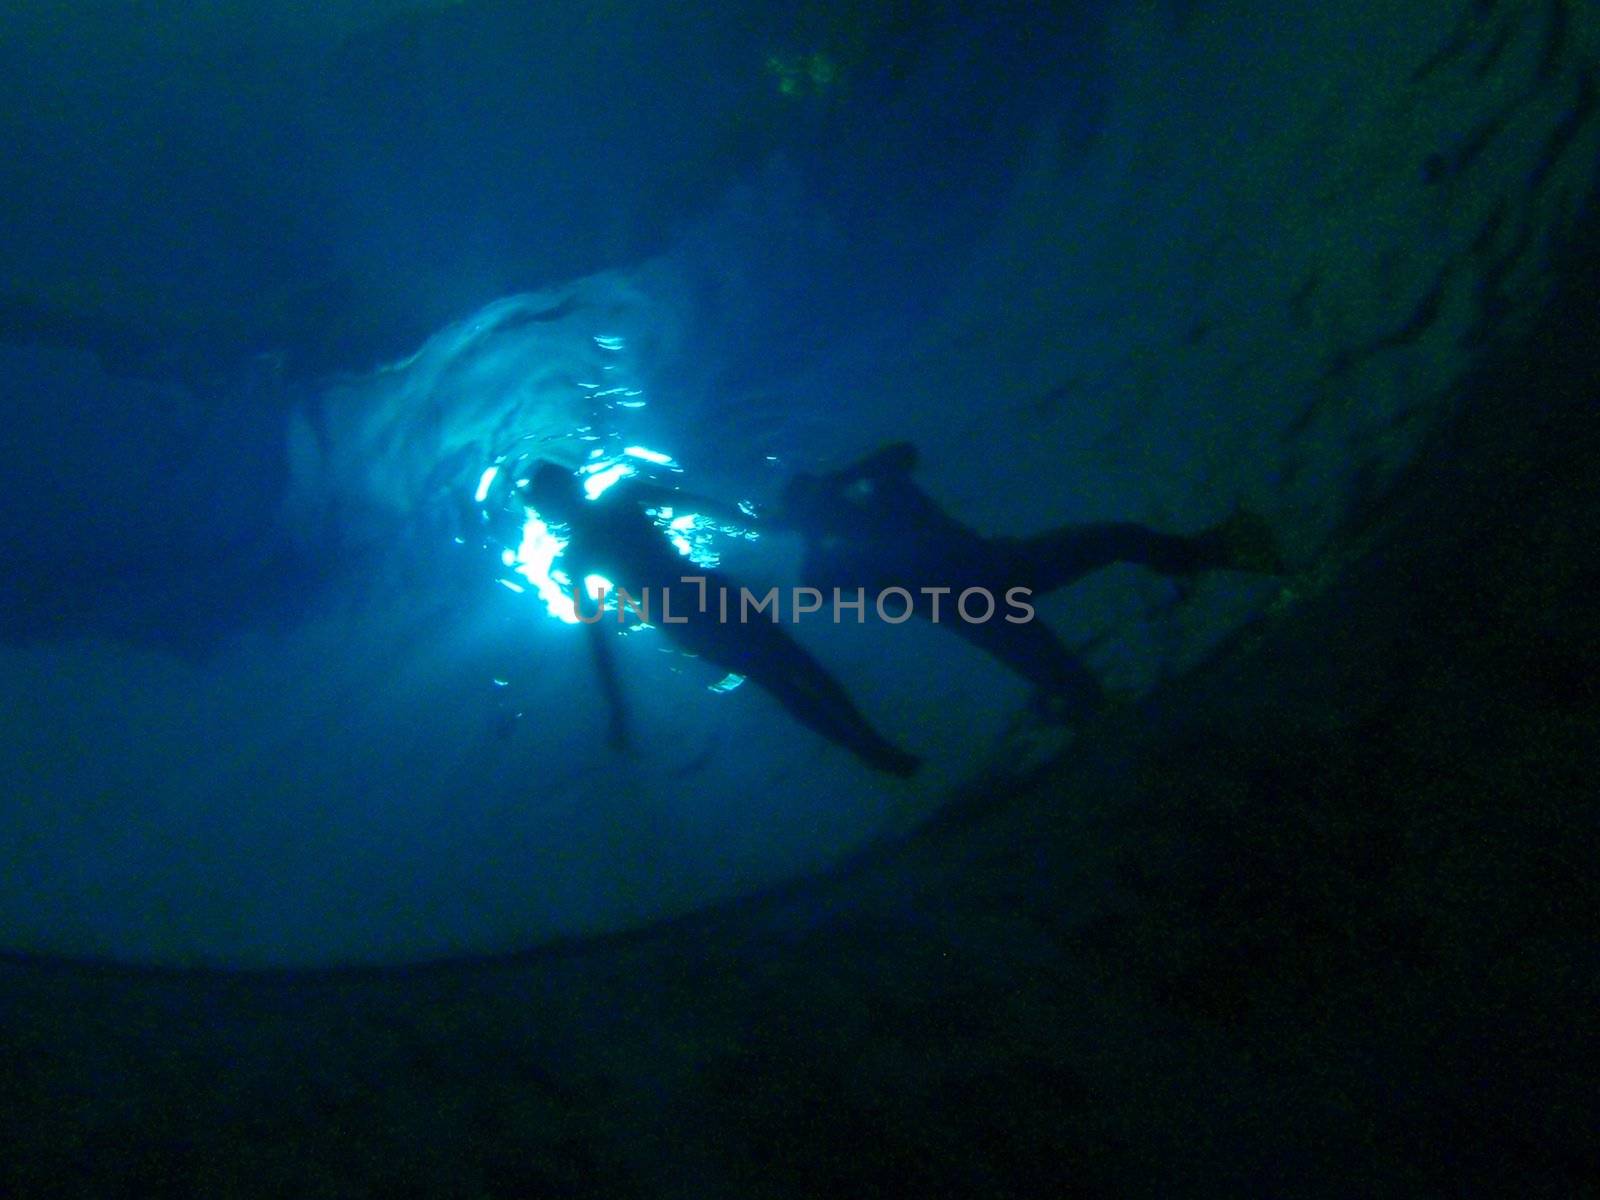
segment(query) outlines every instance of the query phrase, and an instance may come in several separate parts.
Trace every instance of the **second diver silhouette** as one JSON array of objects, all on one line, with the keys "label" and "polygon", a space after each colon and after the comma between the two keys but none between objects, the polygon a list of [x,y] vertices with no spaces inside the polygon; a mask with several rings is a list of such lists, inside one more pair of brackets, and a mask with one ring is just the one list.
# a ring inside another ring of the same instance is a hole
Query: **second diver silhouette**
[{"label": "second diver silhouette", "polygon": [[[633,596],[672,594],[673,623],[662,622],[661,631],[684,649],[727,671],[744,676],[771,694],[795,720],[849,751],[874,769],[905,778],[915,773],[921,761],[881,736],[858,710],[841,684],[803,647],[775,623],[759,619],[746,622],[722,621],[714,610],[702,611],[698,598],[721,587],[737,593],[739,585],[714,569],[694,568],[691,574],[704,578],[706,591],[683,583],[686,564],[645,510],[655,505],[685,498],[636,477],[622,479],[591,500],[585,494],[582,478],[552,461],[542,460],[520,489],[523,500],[548,524],[566,526],[568,542],[560,564],[570,580],[575,604],[585,605],[582,581],[590,574],[600,575]],[[591,624],[591,641],[611,715],[612,744],[625,745],[628,734],[621,687],[604,640],[608,632]]]},{"label": "second diver silhouette", "polygon": [[804,543],[803,582],[821,591],[902,588],[912,594],[916,615],[936,620],[938,598],[922,588],[946,591],[943,624],[1035,685],[1046,708],[1057,718],[1075,718],[1095,709],[1106,697],[1098,679],[1042,620],[1015,622],[998,618],[977,622],[949,618],[956,598],[967,588],[985,589],[998,598],[1017,586],[1039,596],[1067,586],[1095,570],[1119,562],[1140,564],[1166,575],[1187,575],[1218,568],[1276,574],[1284,570],[1269,529],[1261,519],[1241,509],[1219,524],[1193,535],[1163,533],[1129,521],[1066,525],[1032,537],[985,537],[950,516],[910,478],[918,457],[912,444],[898,441],[847,467],[824,475],[798,474],[789,481],[769,521],[800,533]]}]

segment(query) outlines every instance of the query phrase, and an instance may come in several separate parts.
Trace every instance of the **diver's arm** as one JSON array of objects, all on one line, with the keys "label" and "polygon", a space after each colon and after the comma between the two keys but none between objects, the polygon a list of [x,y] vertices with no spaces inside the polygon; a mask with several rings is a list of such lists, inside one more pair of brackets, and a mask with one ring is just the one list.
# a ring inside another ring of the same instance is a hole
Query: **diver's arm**
[{"label": "diver's arm", "polygon": [[[591,602],[584,582],[596,564],[583,554],[586,543],[575,540],[568,547],[564,569],[569,581],[565,589],[571,596],[576,614],[586,626],[592,661],[598,678],[602,698],[607,708],[607,743],[614,751],[625,752],[631,748],[630,725],[626,702],[609,641],[611,633],[604,618],[604,607],[608,597],[603,593]],[[599,606],[591,617],[585,606],[588,601]]]},{"label": "diver's arm", "polygon": [[594,664],[600,683],[602,695],[608,710],[607,743],[614,751],[625,752],[632,748],[629,717],[625,698],[609,641],[611,631],[603,627],[603,622],[598,621],[588,626],[588,637]]}]

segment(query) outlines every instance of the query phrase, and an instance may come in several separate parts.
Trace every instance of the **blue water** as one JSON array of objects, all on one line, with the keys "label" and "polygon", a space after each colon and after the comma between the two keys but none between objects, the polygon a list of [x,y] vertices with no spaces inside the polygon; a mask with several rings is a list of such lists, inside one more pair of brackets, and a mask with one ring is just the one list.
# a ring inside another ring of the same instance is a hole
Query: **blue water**
[{"label": "blue water", "polygon": [[[808,625],[795,634],[887,741],[925,761],[908,783],[802,727],[759,686],[718,691],[728,670],[682,655],[659,628],[613,639],[616,664],[640,726],[632,755],[608,746],[606,700],[585,639],[527,591],[505,505],[473,499],[485,469],[643,448],[671,457],[657,479],[760,514],[797,473],[832,469],[901,439],[919,447],[918,483],[939,507],[984,534],[1022,537],[1074,522],[1133,521],[1187,535],[1248,509],[1273,529],[1298,577],[1172,577],[1120,564],[1040,603],[1038,613],[1115,701],[1133,700],[1192,667],[1244,625],[1317,595],[1358,543],[1349,540],[1450,410],[1479,352],[1527,322],[1592,160],[1578,35],[1478,13],[1446,38],[1428,12],[1400,7],[1378,24],[1335,6],[1293,25],[1175,5],[735,4],[672,14],[651,5],[348,2],[297,14],[238,2],[191,13],[128,2],[72,14],[30,3],[0,15],[0,196],[0,467],[9,489],[0,621],[7,777],[0,834],[14,855],[0,893],[0,946],[129,960],[253,965],[407,960],[504,949],[633,926],[813,873],[916,828],[973,778],[1011,777],[1064,745],[1018,672],[922,622]],[[706,535],[724,570],[760,589],[799,582],[800,538],[756,522]],[[1493,70],[1539,137],[1515,133],[1476,80]]]},{"label": "blue water", "polygon": [[[508,573],[470,495],[484,467],[554,436],[661,447],[701,491],[766,505],[794,469],[841,463],[898,423],[885,365],[946,307],[978,241],[998,217],[1045,115],[1069,152],[1093,135],[1104,98],[1095,20],[1085,14],[1016,22],[940,6],[731,6],[688,20],[641,9],[477,4],[333,6],[299,21],[238,6],[187,19],[129,3],[68,19],[25,5],[4,17],[6,246],[0,311],[10,502],[3,624],[17,704],[8,833],[23,850],[4,914],[5,942],[18,948],[140,959],[259,962],[391,959],[490,948],[628,924],[807,871],[916,821],[977,767],[1023,693],[1001,669],[980,660],[932,729],[917,709],[964,651],[890,630],[876,640],[822,629],[813,644],[877,720],[936,760],[916,788],[890,787],[750,693],[713,695],[716,676],[636,634],[618,649],[647,728],[642,762],[605,759],[592,677],[570,632],[496,586]],[[780,537],[721,546],[729,568],[768,583],[793,575],[797,544]],[[462,763],[437,776],[414,755]],[[375,885],[400,868],[411,889]]]},{"label": "blue water", "polygon": [[[1600,346],[1600,9],[1578,0],[1283,4],[1278,0],[717,0],[326,0],[315,3],[12,0],[0,22],[0,1196],[738,1197],[1590,1194],[1595,1176],[1593,837],[1596,708],[1594,347]],[[786,622],[762,651],[656,620],[581,625],[574,591],[714,570],[793,611],[797,583],[940,566],[938,584],[1082,561],[1086,527],[1121,560],[1038,597],[1026,653],[872,611]],[[876,451],[879,472],[817,483]],[[783,516],[832,521],[809,545]],[[612,525],[618,495],[649,501]]]}]

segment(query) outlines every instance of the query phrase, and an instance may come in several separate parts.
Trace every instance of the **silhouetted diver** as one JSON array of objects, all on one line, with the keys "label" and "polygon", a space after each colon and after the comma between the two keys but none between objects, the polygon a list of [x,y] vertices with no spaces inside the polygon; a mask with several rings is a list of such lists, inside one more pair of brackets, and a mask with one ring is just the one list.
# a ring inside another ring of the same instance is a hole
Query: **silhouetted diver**
[{"label": "silhouetted diver", "polygon": [[[637,477],[618,481],[592,500],[585,496],[581,478],[553,462],[541,461],[521,490],[524,501],[549,525],[566,526],[568,542],[560,561],[582,615],[590,610],[581,582],[590,574],[599,575],[636,598],[648,591],[656,605],[670,591],[673,622],[661,620],[657,627],[682,648],[726,670],[746,677],[773,695],[796,720],[878,769],[904,778],[914,774],[921,760],[882,738],[857,709],[843,688],[804,648],[768,618],[759,615],[746,622],[722,619],[715,603],[700,609],[701,595],[719,595],[719,587],[738,595],[739,584],[716,570],[695,567],[678,554],[645,510],[663,503],[684,504],[684,495],[657,488]],[[612,713],[612,742],[627,740],[620,685],[597,623],[591,626],[597,666]],[[684,576],[705,578],[704,586],[682,583]]]},{"label": "silhouetted diver", "polygon": [[[910,478],[918,457],[913,445],[901,441],[882,448],[851,466],[824,475],[798,474],[787,485],[772,521],[802,534],[805,545],[803,583],[826,592],[903,588],[912,594],[917,615],[932,618],[941,599],[938,621],[1029,680],[1061,715],[1078,715],[1095,707],[1105,698],[1100,682],[1043,621],[1009,622],[999,615],[978,623],[958,619],[955,600],[967,588],[987,589],[998,601],[1012,588],[1026,588],[1038,596],[1065,587],[1101,567],[1120,562],[1140,564],[1167,575],[1186,575],[1217,568],[1273,573],[1283,570],[1269,530],[1260,519],[1242,511],[1196,535],[1167,534],[1130,522],[1067,525],[1029,538],[985,537],[951,517]],[[941,597],[922,592],[923,588],[951,589]]]}]

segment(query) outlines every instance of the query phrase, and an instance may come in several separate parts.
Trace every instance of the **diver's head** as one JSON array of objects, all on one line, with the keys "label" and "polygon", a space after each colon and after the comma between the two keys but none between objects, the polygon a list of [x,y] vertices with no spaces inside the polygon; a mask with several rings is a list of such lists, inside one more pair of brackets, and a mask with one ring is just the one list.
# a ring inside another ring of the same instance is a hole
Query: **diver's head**
[{"label": "diver's head", "polygon": [[548,521],[566,522],[574,505],[584,498],[577,475],[567,468],[547,459],[540,459],[526,477],[526,484],[519,489],[524,502]]}]

